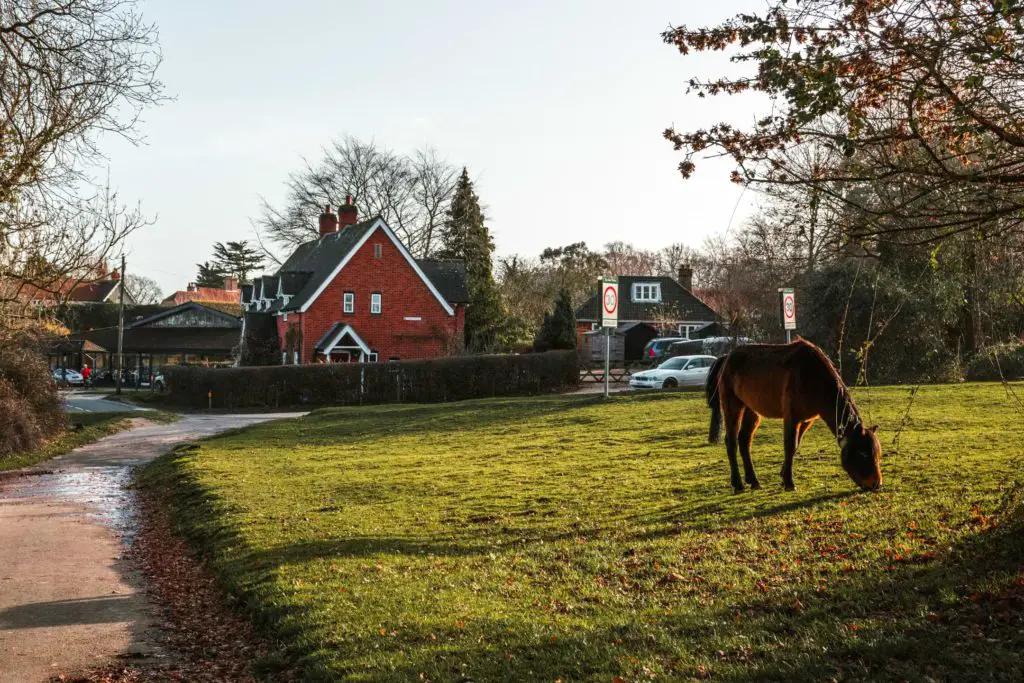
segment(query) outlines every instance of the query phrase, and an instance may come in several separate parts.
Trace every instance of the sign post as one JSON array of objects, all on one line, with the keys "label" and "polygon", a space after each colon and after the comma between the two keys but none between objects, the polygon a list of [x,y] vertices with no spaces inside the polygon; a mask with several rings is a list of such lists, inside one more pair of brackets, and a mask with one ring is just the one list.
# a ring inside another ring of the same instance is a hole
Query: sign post
[{"label": "sign post", "polygon": [[619,302],[618,291],[618,278],[613,276],[601,277],[600,284],[600,298],[602,310],[602,324],[605,334],[604,395],[606,399],[610,392],[609,384],[610,376],[610,341],[612,330],[617,327]]},{"label": "sign post", "polygon": [[782,323],[782,327],[786,330],[787,339],[787,343],[792,342],[792,330],[796,328],[797,320],[795,298],[795,291],[791,288],[778,288],[779,295],[780,319]]}]

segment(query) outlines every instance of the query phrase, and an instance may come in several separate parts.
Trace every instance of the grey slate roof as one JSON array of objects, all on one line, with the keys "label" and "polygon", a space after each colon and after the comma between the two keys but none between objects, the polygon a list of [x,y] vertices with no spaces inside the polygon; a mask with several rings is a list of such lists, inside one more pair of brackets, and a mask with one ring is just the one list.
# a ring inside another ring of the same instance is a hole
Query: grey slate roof
[{"label": "grey slate roof", "polygon": [[461,304],[470,302],[466,278],[466,270],[464,262],[460,261],[432,259],[424,259],[417,262],[427,277],[434,285],[445,300],[452,304]]},{"label": "grey slate roof", "polygon": [[315,240],[300,245],[278,271],[278,275],[285,277],[290,286],[295,286],[298,290],[288,304],[277,310],[287,311],[298,310],[312,299],[317,290],[330,276],[338,265],[373,226],[378,219],[374,218],[346,227],[342,232],[330,233]]},{"label": "grey slate roof", "polygon": [[[670,277],[619,276],[618,280],[619,286],[619,321],[648,321],[670,319],[680,321],[718,321],[721,317],[693,294]],[[633,303],[632,298],[632,286],[634,282],[647,283],[659,283],[661,287],[661,303]],[[600,296],[595,282],[595,293],[576,312],[576,320],[595,322],[600,321]]]}]

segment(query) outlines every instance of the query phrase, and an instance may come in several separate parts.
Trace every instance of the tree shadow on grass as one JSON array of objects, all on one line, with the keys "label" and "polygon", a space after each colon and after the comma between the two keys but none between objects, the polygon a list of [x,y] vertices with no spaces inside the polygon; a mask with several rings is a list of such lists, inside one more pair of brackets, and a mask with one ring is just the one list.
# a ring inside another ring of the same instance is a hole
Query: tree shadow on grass
[{"label": "tree shadow on grass", "polygon": [[[492,399],[442,404],[403,404],[357,409],[347,408],[323,409],[287,426],[281,441],[293,447],[297,440],[300,445],[331,444],[341,438],[348,442],[377,441],[382,435],[408,437],[487,430],[504,423],[517,430],[530,421],[588,408],[601,402],[601,397],[556,395],[525,398]],[[386,429],[382,430],[382,418],[386,418]]]},{"label": "tree shadow on grass", "polygon": [[[645,679],[645,666],[659,672],[661,680],[711,679],[729,681],[936,681],[1016,681],[1024,679],[1024,588],[1020,573],[1024,555],[1024,520],[1019,509],[1001,527],[975,534],[925,564],[904,564],[852,573],[826,587],[785,587],[765,595],[753,593],[718,600],[715,609],[683,611],[676,615],[662,609],[604,611],[600,618],[560,618],[540,609],[531,615],[491,619],[463,617],[455,605],[415,624],[403,624],[373,632],[348,634],[344,648],[312,652],[306,662],[327,681],[333,676],[350,676],[382,681],[425,680],[580,680]],[[685,585],[673,584],[663,590],[687,590]]]}]

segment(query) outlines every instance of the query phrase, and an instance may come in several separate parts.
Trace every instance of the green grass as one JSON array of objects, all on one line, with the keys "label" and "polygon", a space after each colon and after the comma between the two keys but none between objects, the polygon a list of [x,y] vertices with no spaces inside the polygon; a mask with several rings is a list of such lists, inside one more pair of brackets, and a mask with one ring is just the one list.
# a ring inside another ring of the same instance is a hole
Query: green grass
[{"label": "green grass", "polygon": [[732,496],[723,447],[706,445],[707,409],[695,393],[492,400],[445,405],[327,409],[300,420],[272,423],[209,440],[198,450],[164,457],[143,473],[142,485],[165,496],[180,531],[205,551],[224,585],[243,600],[256,622],[283,645],[273,660],[298,662],[310,680],[550,681],[743,680],[1020,680],[1024,675],[1024,522],[1015,482],[1021,473],[1024,413],[1000,384],[921,388],[895,447],[895,431],[907,412],[909,389],[894,387],[857,392],[865,418],[881,424],[885,483],[882,493],[860,493],[842,470],[832,437],[820,423],[809,432],[795,465],[797,493],[780,490],[781,423],[767,421],[755,439],[754,456],[765,490]]},{"label": "green grass", "polygon": [[[79,413],[67,416],[69,429],[49,441],[40,448],[26,453],[0,457],[0,472],[13,470],[31,466],[69,452],[79,447],[96,441],[102,438],[127,429],[131,426],[130,417],[144,417],[149,420],[162,423],[172,422],[181,418],[175,414],[156,411],[143,413]],[[73,429],[78,424],[80,429]]]}]

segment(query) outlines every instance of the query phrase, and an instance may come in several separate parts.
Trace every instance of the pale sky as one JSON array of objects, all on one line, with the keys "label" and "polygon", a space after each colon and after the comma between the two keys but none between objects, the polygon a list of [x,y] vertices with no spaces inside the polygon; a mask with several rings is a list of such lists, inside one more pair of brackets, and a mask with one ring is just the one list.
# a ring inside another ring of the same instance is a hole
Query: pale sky
[{"label": "pale sky", "polygon": [[143,0],[145,17],[159,26],[164,61],[160,75],[174,101],[147,112],[141,128],[147,143],[138,147],[107,140],[111,178],[124,200],[139,203],[157,222],[132,237],[128,246],[129,270],[155,278],[167,294],[195,278],[195,263],[209,258],[213,242],[251,238],[260,195],[279,202],[285,177],[334,137],[348,133],[402,152],[433,145],[452,165],[467,165],[487,210],[498,253],[536,256],[542,249],[582,240],[595,248],[615,239],[654,249],[676,241],[698,246],[705,236],[738,227],[755,199],[728,181],[729,163],[705,162],[694,178],[683,182],[675,168],[681,158],[660,135],[669,124],[685,130],[727,118],[742,125],[752,122],[757,112],[751,101],[701,100],[684,94],[689,76],[719,74],[725,65],[723,56],[683,56],[660,41],[660,33],[670,24],[706,25],[743,11],[764,8],[764,0],[633,0],[521,0],[514,2],[455,0],[380,0],[373,2],[314,0]]}]

